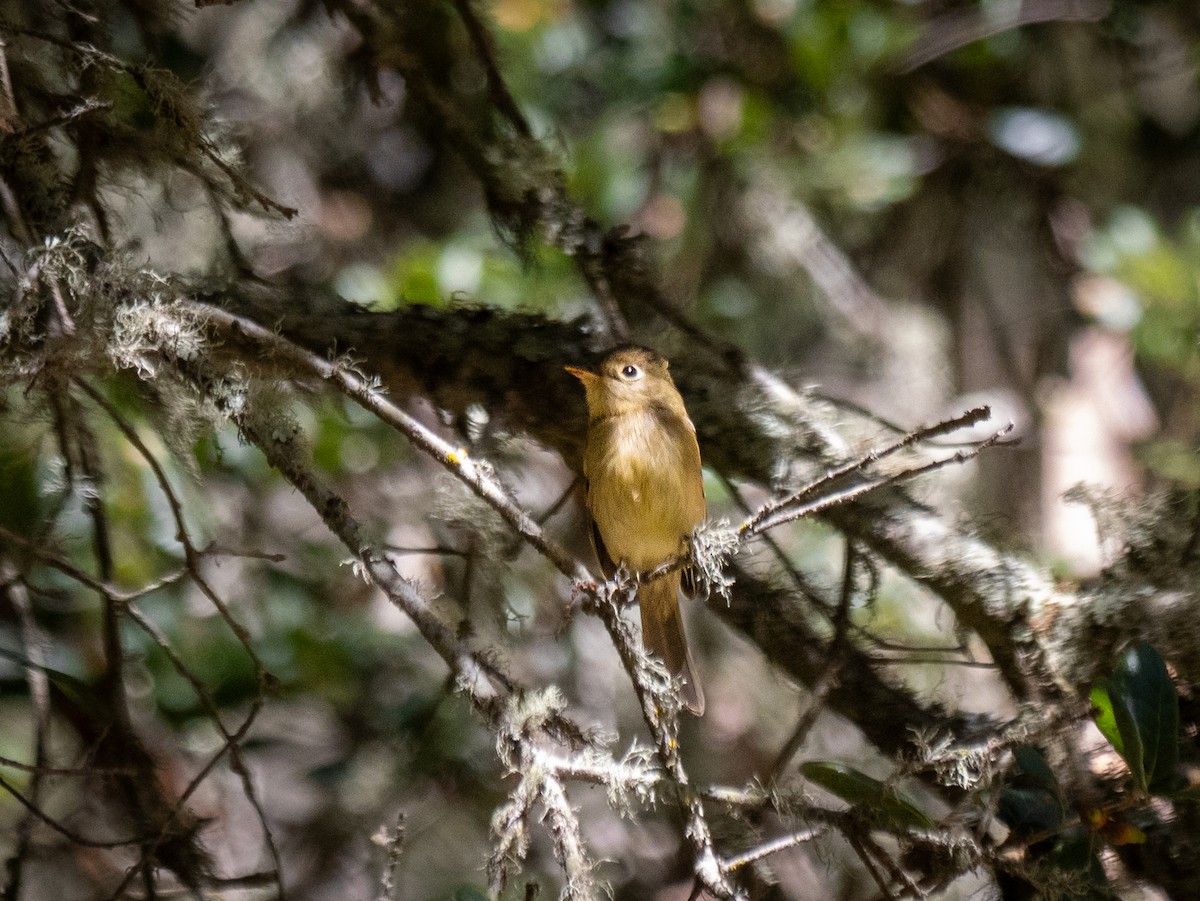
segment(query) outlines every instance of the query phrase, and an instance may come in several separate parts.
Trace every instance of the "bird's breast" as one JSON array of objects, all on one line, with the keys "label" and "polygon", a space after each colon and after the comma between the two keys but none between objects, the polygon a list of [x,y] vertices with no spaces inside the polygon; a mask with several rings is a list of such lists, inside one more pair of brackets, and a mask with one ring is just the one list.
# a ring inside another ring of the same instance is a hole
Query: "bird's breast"
[{"label": "bird's breast", "polygon": [[702,475],[693,432],[683,420],[675,422],[660,414],[651,412],[621,415],[595,423],[589,436],[585,468],[589,483],[589,506],[611,557],[639,571],[650,569],[680,552],[683,541],[704,517]]}]

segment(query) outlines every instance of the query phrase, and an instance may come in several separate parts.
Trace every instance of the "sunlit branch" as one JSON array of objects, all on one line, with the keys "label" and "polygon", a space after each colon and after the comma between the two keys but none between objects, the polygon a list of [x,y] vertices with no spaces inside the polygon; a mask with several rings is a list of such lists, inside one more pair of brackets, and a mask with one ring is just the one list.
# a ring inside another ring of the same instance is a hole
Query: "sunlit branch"
[{"label": "sunlit branch", "polygon": [[360,375],[345,363],[328,361],[248,319],[206,304],[195,304],[196,308],[212,322],[226,329],[246,335],[278,355],[331,383],[353,400],[405,435],[416,446],[452,473],[501,515],[512,528],[555,565],[560,572],[572,579],[589,579],[587,571],[572,555],[545,536],[535,520],[515,503],[494,477],[490,465],[473,459],[465,451],[442,438],[386,398],[379,384]]},{"label": "sunlit branch", "polygon": [[965,462],[996,443],[1011,430],[1011,425],[997,432],[985,440],[946,459],[905,470],[895,475],[869,477],[871,481],[834,490],[831,486],[853,474],[861,474],[872,465],[916,444],[975,425],[991,417],[991,409],[985,406],[972,409],[958,417],[911,431],[896,441],[839,466],[788,496],[765,503],[738,527],[738,535],[754,535],[799,518],[816,513],[835,504],[845,503],[880,487],[923,474],[953,463]]}]

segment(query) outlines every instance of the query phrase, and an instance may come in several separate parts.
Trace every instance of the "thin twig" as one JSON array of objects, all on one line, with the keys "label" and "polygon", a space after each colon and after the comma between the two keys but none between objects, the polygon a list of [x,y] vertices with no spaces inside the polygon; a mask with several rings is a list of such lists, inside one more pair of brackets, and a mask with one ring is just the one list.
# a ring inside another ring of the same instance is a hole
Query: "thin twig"
[{"label": "thin twig", "polygon": [[769,856],[811,841],[829,832],[829,826],[822,824],[779,837],[738,855],[727,858],[723,861],[723,867],[727,872],[732,871],[763,859]]},{"label": "thin twig", "polygon": [[811,690],[809,704],[800,718],[791,736],[780,752],[771,770],[772,778],[777,778],[803,744],[824,707],[825,700],[836,684],[841,662],[841,657],[849,626],[851,601],[854,595],[855,570],[858,552],[852,540],[846,541],[842,588],[838,606],[834,614],[834,635],[827,649],[826,660],[820,676]]},{"label": "thin twig", "polygon": [[41,132],[73,123],[97,112],[111,110],[114,103],[107,101],[100,101],[93,98],[88,98],[73,108],[44,120],[29,125],[22,129],[21,135],[31,135]]},{"label": "thin twig", "polygon": [[401,556],[412,555],[434,555],[463,557],[467,556],[468,551],[462,549],[445,546],[417,547],[401,546],[389,544],[382,545],[389,553]]},{"label": "thin twig", "polygon": [[[983,406],[972,409],[957,417],[911,431],[892,443],[839,466],[790,495],[763,504],[755,514],[744,521],[738,528],[739,534],[756,534],[771,527],[761,525],[785,511],[798,505],[840,480],[852,474],[861,473],[872,465],[913,445],[961,429],[971,427],[989,418],[991,414],[990,407]],[[1011,430],[1011,425],[987,440],[994,442]],[[798,517],[791,517],[773,524],[777,525]],[[956,456],[951,461],[961,462]],[[982,449],[977,445],[972,450]]]},{"label": "thin twig", "polygon": [[[214,606],[246,650],[255,669],[258,692],[238,729],[232,732],[223,723],[216,703],[208,694],[201,681],[174,652],[165,635],[128,603],[125,610],[162,648],[178,672],[190,683],[226,743],[217,757],[228,750],[231,768],[241,781],[244,795],[255,811],[276,875],[277,898],[283,899],[286,895],[282,879],[282,862],[263,807],[255,789],[250,773],[242,758],[239,742],[252,726],[263,706],[268,678],[265,666],[255,651],[249,635],[201,573],[198,563],[203,556],[191,540],[184,518],[182,505],[160,463],[141,439],[136,430],[107,399],[81,378],[74,381],[106,413],[150,468],[171,511],[176,527],[176,537],[184,551],[188,572],[195,584]],[[165,840],[172,821],[198,783],[195,779],[177,802],[172,814],[163,825],[160,840]]]},{"label": "thin twig", "polygon": [[[158,784],[154,779],[152,759],[135,729],[129,708],[124,669],[124,649],[120,632],[121,604],[109,594],[100,591],[102,609],[101,632],[104,666],[97,689],[104,699],[110,727],[104,737],[106,757],[117,756],[134,764],[143,771],[137,776],[115,780],[138,832],[147,835],[154,831],[156,810],[149,809],[148,799],[157,801]],[[108,516],[103,488],[104,481],[95,437],[85,420],[76,400],[65,387],[50,392],[62,457],[75,459],[84,486],[78,492],[91,523],[91,540],[97,571],[97,583],[107,584],[113,581],[114,565]],[[142,842],[139,863],[129,869],[128,883],[135,872],[140,874],[147,896],[155,896],[156,871],[151,859],[152,851],[148,842]]]},{"label": "thin twig", "polygon": [[390,829],[383,825],[374,840],[386,848],[386,859],[380,878],[380,890],[377,901],[398,901],[396,893],[395,876],[403,850],[406,836],[405,817],[401,812],[397,817],[394,827]]},{"label": "thin twig", "polygon": [[859,834],[860,830],[843,830],[843,834],[852,849],[879,889],[883,897],[889,901],[895,901],[895,895],[892,891],[887,881],[879,870],[869,851],[865,847]]},{"label": "thin twig", "polygon": [[856,836],[864,850],[869,852],[887,871],[893,882],[902,886],[902,896],[922,898],[925,894],[912,878],[868,832]]},{"label": "thin twig", "polygon": [[[45,670],[47,649],[46,638],[35,619],[26,587],[16,578],[15,570],[7,559],[0,563],[0,571],[7,586],[7,595],[16,615],[23,645],[28,662],[24,669],[33,712],[33,751],[34,765],[27,770],[31,775],[27,789],[29,801],[34,808],[41,803],[42,779],[46,773],[47,748],[50,736],[50,694],[49,681]],[[29,853],[35,815],[28,810],[15,827],[15,847],[7,862],[8,877],[4,891],[4,901],[15,901],[20,895],[24,864]]]},{"label": "thin twig", "polygon": [[210,305],[195,303],[193,307],[214,323],[236,334],[241,334],[336,386],[350,398],[408,437],[411,442],[461,480],[478,496],[494,508],[517,533],[530,543],[565,575],[576,580],[590,580],[588,572],[569,552],[545,536],[535,520],[515,503],[499,483],[492,477],[490,465],[475,461],[465,450],[446,441],[386,398],[380,385],[354,372],[347,364],[331,362],[291,342],[248,319]]},{"label": "thin twig", "polygon": [[245,628],[232,614],[228,606],[211,587],[200,571],[199,560],[205,555],[195,545],[190,536],[184,517],[183,506],[161,465],[142,440],[136,430],[106,398],[84,380],[76,379],[75,384],[83,390],[93,402],[102,408],[150,468],[157,484],[167,502],[176,526],[176,539],[184,550],[185,558],[190,575],[238,640],[254,665],[256,679],[260,692],[265,693],[268,681],[266,668],[254,647],[251,637]]},{"label": "thin twig", "polygon": [[634,640],[628,622],[620,616],[620,604],[611,598],[606,601],[594,601],[588,605],[600,616],[618,652],[626,672],[630,674],[646,722],[655,740],[659,758],[677,788],[680,803],[685,819],[685,836],[693,850],[693,873],[704,888],[718,898],[742,898],[743,894],[729,880],[716,853],[700,795],[692,789],[680,757],[677,737],[678,699],[655,690],[651,679],[647,677],[647,657]]},{"label": "thin twig", "polygon": [[[788,575],[798,592],[818,609],[828,614],[830,606],[819,594],[816,589],[803,575],[793,563],[775,537],[769,534],[764,534],[759,537],[767,546]],[[736,484],[725,473],[719,473],[718,477],[746,518],[755,514],[753,510]]]},{"label": "thin twig", "polygon": [[136,835],[121,839],[107,840],[93,839],[74,831],[46,813],[39,805],[35,804],[7,780],[0,776],[0,790],[6,791],[34,817],[73,843],[81,846],[102,849],[110,849],[142,844],[150,839],[148,835]]},{"label": "thin twig", "polygon": [[[895,486],[952,465],[960,465],[978,456],[986,450],[1001,443],[1014,427],[1010,424],[968,449],[959,450],[951,456],[909,468],[887,476],[841,488],[832,487],[832,483],[876,461],[880,457],[870,454],[836,473],[822,478],[781,501],[766,505],[757,513],[739,526],[738,533],[743,536],[753,536],[803,517],[814,515],[832,507],[847,504],[883,487]],[[894,446],[885,449],[880,454],[888,455],[898,448]]]},{"label": "thin twig", "polygon": [[495,58],[489,34],[474,12],[470,0],[454,0],[454,6],[465,26],[477,59],[484,68],[491,104],[502,113],[509,123],[522,137],[528,138],[532,136],[532,131],[505,82]]},{"label": "thin twig", "polygon": [[934,18],[926,24],[923,33],[908,48],[895,68],[898,73],[910,73],[960,48],[1003,32],[1032,24],[1056,21],[1073,21],[1096,22],[1106,17],[1112,9],[1112,0],[1026,0],[1014,7],[1016,14],[1000,17],[975,9],[952,9]]},{"label": "thin twig", "polygon": [[70,777],[83,778],[96,776],[131,775],[135,773],[134,769],[126,767],[98,767],[90,765],[71,768],[33,765],[0,755],[0,767],[8,768],[49,777]]},{"label": "thin twig", "polygon": [[63,558],[47,550],[40,543],[24,538],[0,525],[0,538],[37,558],[39,561],[98,593],[111,597],[116,601],[123,604],[134,601],[181,581],[190,574],[188,568],[177,570],[150,582],[138,589],[128,590],[96,578]]}]

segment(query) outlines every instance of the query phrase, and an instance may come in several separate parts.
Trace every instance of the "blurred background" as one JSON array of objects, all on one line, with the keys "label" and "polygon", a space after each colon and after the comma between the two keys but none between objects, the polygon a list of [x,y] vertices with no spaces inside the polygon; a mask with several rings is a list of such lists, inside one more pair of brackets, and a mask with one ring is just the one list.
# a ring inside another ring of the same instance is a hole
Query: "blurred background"
[{"label": "blurred background", "polygon": [[[588,216],[644,235],[665,296],[691,319],[799,385],[843,404],[848,420],[876,414],[880,439],[985,402],[1014,424],[1021,444],[923,482],[916,492],[950,520],[1038,560],[1066,580],[1093,578],[1114,550],[1094,505],[1169,485],[1200,488],[1200,359],[1200,8],[1194,3],[1115,0],[499,0],[475,3],[515,102]],[[150,268],[215,288],[237,277],[325,289],[372,309],[479,304],[569,318],[595,315],[595,303],[572,260],[551,245],[510,239],[490,218],[482,187],[436,110],[416,97],[401,72],[412,61],[367,58],[357,3],[248,0],[199,8],[181,2],[4,3],[0,15],[26,28],[64,35],[83,5],[117,58],[166,68],[209,107],[211,140],[236,149],[255,186],[298,213],[292,220],[222,207],[192,171],[142,166],[134,155],[101,168],[98,190],[110,242]],[[404,616],[343,565],[346,554],[300,497],[228,428],[204,435],[150,420],[136,392],[117,380],[107,390],[167,470],[197,541],[281,557],[221,559],[205,566],[275,682],[245,748],[293,899],[372,898],[385,864],[379,829],[405,824],[395,898],[480,898],[491,814],[506,790],[491,739],[447,681],[445,667]],[[510,669],[529,684],[562,686],[577,716],[631,741],[643,727],[627,680],[599,622],[564,618],[566,586],[475,499],[373,418],[339,399],[304,391],[288,398],[320,467],[446,613],[502,646]],[[683,755],[696,780],[734,784],[768,776],[807,699],[740,637],[696,605],[688,614],[710,712],[684,724]],[[671,804],[620,817],[599,788],[578,787],[572,797],[616,899],[687,899],[692,882]],[[191,688],[155,642],[133,627],[124,632],[127,683],[139,727],[168,784],[185,785],[220,740]],[[490,461],[554,536],[587,554],[570,468],[480,408],[452,421],[418,397],[407,402],[422,419]],[[8,528],[52,526],[66,556],[88,560],[87,514],[78,499],[55,505],[65,479],[50,424],[10,389],[4,446]],[[139,586],[177,564],[176,526],[148,463],[98,417],[119,581]],[[254,663],[196,585],[185,581],[143,598],[142,606],[227,712],[242,711],[260,695]],[[86,686],[97,676],[97,602],[64,577],[38,570],[34,605],[56,674]],[[222,763],[191,800],[221,874],[261,871],[271,864],[237,775]],[[22,898],[104,898],[132,861],[43,830]],[[450,4],[413,4],[410,24],[463,116],[486,101],[488,78]],[[951,617],[909,583],[884,571],[876,600],[854,611],[856,624],[908,646],[957,646]],[[772,860],[780,897],[874,898],[878,889],[834,838]],[[908,684],[957,708],[1011,714],[1013,706],[988,668],[924,662],[919,654],[895,669]],[[13,617],[1,623],[0,756],[27,761],[33,721]],[[828,527],[803,523],[776,535],[791,562],[817,584],[837,591],[843,545]],[[797,758],[846,760],[880,777],[890,770],[846,720],[823,714]],[[63,778],[46,790],[45,806],[83,828],[104,819],[84,784]],[[7,49],[12,82],[52,66],[40,44],[14,36]],[[538,830],[525,876],[557,894],[553,849]],[[738,518],[742,489],[709,473],[711,515]],[[0,794],[0,852],[9,855],[24,808]],[[107,85],[132,143],[156,127]],[[673,355],[688,352],[685,339],[650,321],[637,336]],[[68,729],[56,729],[53,758],[78,764],[86,748]],[[978,897],[983,878],[962,880],[947,897]],[[59,162],[74,159],[70,141],[52,140]],[[254,886],[228,889],[223,897],[267,896]],[[17,787],[29,774],[0,767]]]}]

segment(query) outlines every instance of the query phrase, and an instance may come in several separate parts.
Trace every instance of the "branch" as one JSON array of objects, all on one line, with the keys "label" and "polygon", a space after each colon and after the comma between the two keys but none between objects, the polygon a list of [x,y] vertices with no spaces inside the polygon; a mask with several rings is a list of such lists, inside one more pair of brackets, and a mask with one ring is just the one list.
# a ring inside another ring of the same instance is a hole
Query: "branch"
[{"label": "branch", "polygon": [[[404,58],[410,87],[435,111],[448,148],[459,150],[482,185],[497,227],[511,230],[520,244],[539,231],[547,242],[573,257],[603,307],[609,289],[631,312],[645,307],[662,313],[710,353],[690,361],[696,388],[711,381],[701,404],[687,397],[708,463],[731,475],[743,475],[766,486],[798,480],[791,463],[804,453],[832,461],[844,459],[844,447],[831,428],[806,414],[820,406],[798,395],[769,374],[745,362],[740,354],[683,320],[660,293],[639,240],[620,228],[603,231],[566,191],[567,181],[553,154],[519,129],[521,120],[495,64],[481,26],[466,2],[458,5],[473,50],[489,73],[489,98],[494,102],[481,107],[456,93],[453,85],[427,77],[428,48],[402,8],[363,9],[343,0],[336,5],[360,31],[373,60]],[[965,625],[976,630],[988,647],[1003,678],[1018,698],[1035,696],[1042,686],[1063,680],[1030,636],[1027,596],[989,578],[991,571],[980,571],[969,554],[940,556],[939,567],[904,567],[921,548],[913,536],[899,531],[883,534],[862,517],[825,510],[830,521],[918,579],[923,571],[950,576],[922,582],[945,599]],[[887,309],[809,217],[800,224],[801,240],[784,249],[809,270],[832,300],[853,300],[845,319],[852,322]],[[1040,580],[1037,572],[1013,560],[1010,568],[1023,588]],[[942,546],[970,552],[952,531],[937,523]],[[532,390],[558,394],[557,379],[547,372]],[[715,432],[702,422],[708,412],[723,440],[715,455],[707,441]],[[907,522],[923,529],[930,514],[911,509],[903,511]],[[470,373],[494,378],[494,357]],[[536,362],[563,356],[565,347],[560,345]],[[511,345],[498,348],[500,359],[511,355]],[[328,322],[322,320],[320,335],[327,335]],[[464,52],[440,46],[447,55]],[[436,366],[443,369],[445,357],[436,357]],[[772,227],[778,235],[796,231]]]},{"label": "branch", "polygon": [[17,824],[15,846],[6,864],[8,873],[3,896],[6,901],[16,901],[20,896],[24,864],[30,852],[36,811],[40,809],[43,776],[49,774],[47,751],[50,734],[51,718],[49,681],[45,670],[48,648],[44,634],[34,618],[28,590],[17,578],[16,570],[7,559],[0,559],[0,577],[6,587],[7,598],[15,610],[26,657],[25,675],[33,713],[33,765],[25,770],[31,774],[27,791],[29,802],[27,813]]},{"label": "branch", "polygon": [[[923,474],[952,463],[962,463],[998,442],[1001,437],[1011,431],[1011,424],[970,449],[957,452],[953,457],[884,477],[869,476],[865,471],[875,464],[901,451],[923,442],[974,426],[990,418],[990,408],[982,406],[970,410],[957,417],[911,431],[890,444],[836,467],[821,477],[783,498],[767,501],[738,527],[739,536],[752,536],[836,504],[847,502],[886,484],[891,484]],[[855,484],[835,492],[834,488],[848,477],[856,474],[872,480],[869,484]]]},{"label": "branch", "polygon": [[249,320],[212,306],[196,304],[195,309],[214,323],[237,334],[241,333],[251,338],[265,349],[329,382],[357,403],[405,435],[415,445],[443,466],[498,512],[517,533],[554,564],[559,571],[570,578],[587,580],[591,577],[575,558],[545,536],[537,522],[514,502],[496,479],[489,464],[471,459],[465,449],[452,445],[385,398],[380,382],[365,377],[353,370],[347,361],[331,362],[289,341]]},{"label": "branch", "polygon": [[1107,17],[1112,10],[1112,0],[1027,0],[1014,6],[1013,14],[1001,18],[972,9],[954,10],[940,14],[926,23],[922,34],[911,44],[895,67],[899,73],[910,73],[962,47],[1012,29],[1034,24],[1057,21],[1097,22]]},{"label": "branch", "polygon": [[[684,833],[693,847],[696,877],[719,898],[741,897],[721,872],[700,800],[688,791],[688,778],[678,754],[676,692],[671,682],[657,684],[645,654],[620,615],[617,599],[627,588],[597,587],[581,563],[545,536],[537,522],[508,496],[488,464],[476,462],[382,397],[376,384],[343,366],[331,363],[253,323],[216,309],[199,308],[219,324],[252,338],[268,349],[330,381],[346,395],[407,435],[417,447],[433,457],[493,508],[530,544],[564,574],[575,578],[575,589],[589,597],[585,608],[599,615],[607,628],[641,704],[644,718],[655,739],[662,762],[677,784],[687,823]],[[378,585],[382,584],[371,555],[358,546],[357,529],[348,530],[349,516],[341,499],[322,489],[296,468],[295,455],[262,445],[267,436],[238,408],[226,410],[250,441],[262,449],[270,462],[295,484],[362,563]],[[552,809],[552,827],[565,868],[579,858],[567,841],[570,837],[560,806]],[[581,871],[567,869],[568,884],[580,892],[590,891]],[[558,797],[553,786],[540,787],[552,800]],[[331,521],[327,514],[332,509],[342,513]]]}]

